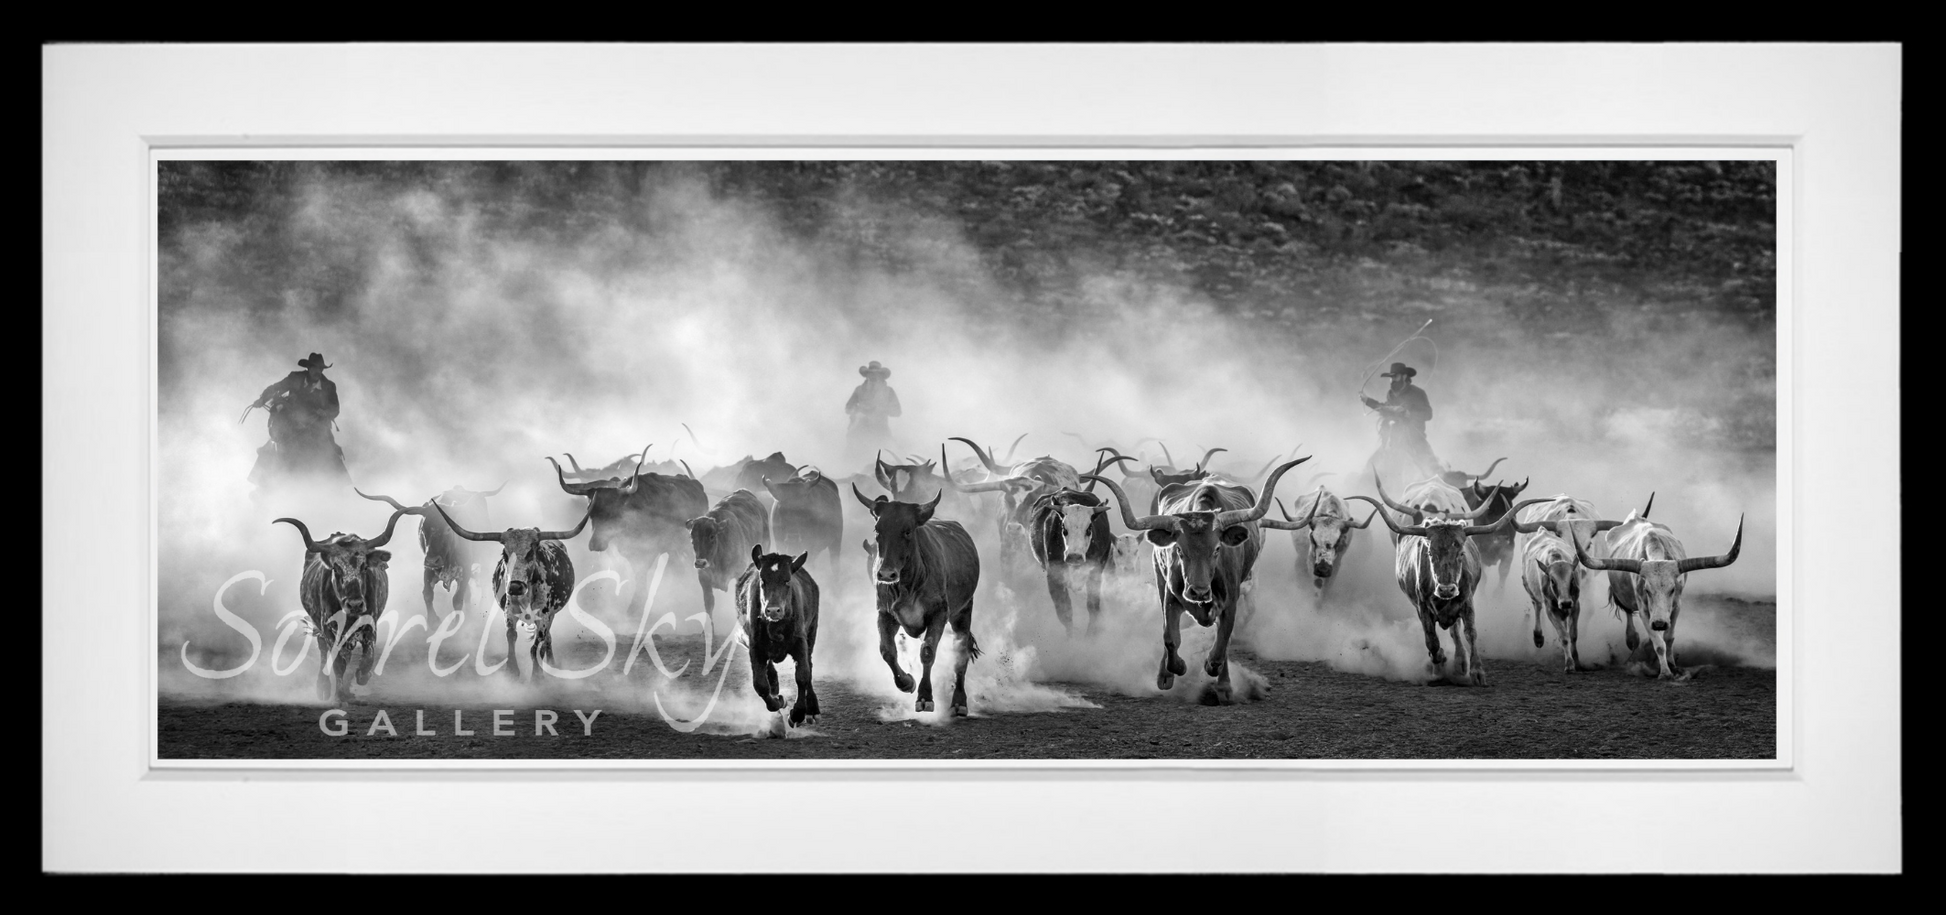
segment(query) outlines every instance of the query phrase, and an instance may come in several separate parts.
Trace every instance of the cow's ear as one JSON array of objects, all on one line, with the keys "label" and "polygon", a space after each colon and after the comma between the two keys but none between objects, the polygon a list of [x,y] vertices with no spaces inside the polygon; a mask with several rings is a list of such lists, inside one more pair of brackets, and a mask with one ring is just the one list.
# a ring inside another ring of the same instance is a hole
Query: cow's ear
[{"label": "cow's ear", "polygon": [[683,526],[687,529],[693,529],[696,519],[688,519],[683,521]]},{"label": "cow's ear", "polygon": [[761,544],[753,545],[751,553],[752,563],[754,564],[761,561],[762,553],[762,548]]},{"label": "cow's ear", "polygon": [[392,558],[392,554],[386,550],[380,549],[369,552],[369,562],[386,563]]},{"label": "cow's ear", "polygon": [[1538,558],[1534,560],[1535,564],[1545,579],[1549,574],[1549,570],[1545,562]]},{"label": "cow's ear", "polygon": [[873,549],[873,543],[869,539],[861,541],[861,548],[868,554],[872,553]]},{"label": "cow's ear", "polygon": [[1249,539],[1252,529],[1244,525],[1234,525],[1224,530],[1221,536],[1222,543],[1231,546],[1239,546]]},{"label": "cow's ear", "polygon": [[794,574],[803,569],[808,559],[808,551],[799,555],[792,563],[792,570]]},{"label": "cow's ear", "polygon": [[1173,531],[1162,529],[1152,529],[1146,532],[1146,536],[1153,545],[1160,547],[1166,547],[1176,542],[1177,534]]}]

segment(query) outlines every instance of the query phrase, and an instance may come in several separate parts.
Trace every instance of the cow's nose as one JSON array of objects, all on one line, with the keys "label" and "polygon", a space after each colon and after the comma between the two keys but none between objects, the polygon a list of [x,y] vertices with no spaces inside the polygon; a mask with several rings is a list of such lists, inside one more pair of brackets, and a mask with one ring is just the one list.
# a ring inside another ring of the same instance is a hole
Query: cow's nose
[{"label": "cow's nose", "polygon": [[1440,585],[1435,588],[1435,596],[1444,599],[1449,599],[1457,595],[1459,589],[1455,586],[1451,585]]},{"label": "cow's nose", "polygon": [[509,595],[520,595],[524,593],[526,589],[525,583],[520,581],[508,582],[507,588]]},{"label": "cow's nose", "polygon": [[1656,631],[1666,631],[1668,628],[1668,623],[1664,620],[1655,620],[1650,623],[1652,629]]},{"label": "cow's nose", "polygon": [[1085,557],[1084,554],[1076,552],[1069,552],[1065,554],[1065,561],[1071,563],[1078,563],[1084,561]]},{"label": "cow's nose", "polygon": [[899,580],[899,573],[895,571],[882,571],[877,575],[877,580],[882,583],[889,584],[896,584]]},{"label": "cow's nose", "polygon": [[707,559],[697,559],[694,564],[695,568],[700,569],[704,569],[708,567],[709,563]]},{"label": "cow's nose", "polygon": [[1314,575],[1317,577],[1330,577],[1333,571],[1331,565],[1321,563],[1314,566]]}]

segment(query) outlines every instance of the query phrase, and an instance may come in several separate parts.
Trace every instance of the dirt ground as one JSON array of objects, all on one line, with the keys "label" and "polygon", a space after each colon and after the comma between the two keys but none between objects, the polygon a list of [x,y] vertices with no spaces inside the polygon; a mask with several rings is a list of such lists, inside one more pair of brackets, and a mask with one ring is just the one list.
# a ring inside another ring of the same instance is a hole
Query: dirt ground
[{"label": "dirt ground", "polygon": [[[1597,670],[1564,674],[1550,634],[1548,648],[1521,659],[1488,658],[1486,688],[1417,682],[1354,672],[1324,661],[1274,660],[1240,646],[1230,656],[1241,681],[1263,685],[1235,705],[1210,706],[1195,689],[1161,693],[1138,684],[1037,679],[1030,689],[1059,701],[1022,704],[1016,688],[1004,703],[969,676],[973,715],[964,719],[911,713],[911,695],[893,693],[883,667],[819,675],[815,685],[823,715],[805,728],[788,730],[752,696],[747,658],[739,648],[704,678],[725,683],[715,706],[704,713],[692,696],[658,710],[660,676],[645,658],[627,677],[612,669],[587,680],[548,683],[546,695],[512,692],[471,701],[439,701],[440,694],[376,679],[371,692],[342,705],[345,736],[328,736],[319,722],[331,705],[298,694],[287,701],[223,701],[223,695],[165,696],[159,708],[160,755],[165,758],[238,759],[910,759],[1764,759],[1776,756],[1777,671],[1724,659],[1702,645],[1681,658],[1693,675],[1684,681],[1658,681],[1631,673],[1627,661],[1601,648],[1583,655]],[[692,682],[708,662],[700,636],[660,638],[662,661]],[[1770,617],[1772,604],[1719,601],[1713,612]],[[941,711],[951,688],[949,667],[934,671]],[[991,650],[973,668],[989,674],[1008,662]],[[554,733],[535,736],[538,709],[553,712]],[[1184,656],[1194,675],[1203,651],[1186,638]],[[778,669],[786,700],[795,693],[787,663]],[[602,709],[585,730],[574,709]],[[501,717],[506,736],[494,736],[494,709],[512,710]],[[308,691],[313,664],[289,686]],[[374,725],[381,709],[397,734]],[[566,644],[565,658],[591,649]]]}]

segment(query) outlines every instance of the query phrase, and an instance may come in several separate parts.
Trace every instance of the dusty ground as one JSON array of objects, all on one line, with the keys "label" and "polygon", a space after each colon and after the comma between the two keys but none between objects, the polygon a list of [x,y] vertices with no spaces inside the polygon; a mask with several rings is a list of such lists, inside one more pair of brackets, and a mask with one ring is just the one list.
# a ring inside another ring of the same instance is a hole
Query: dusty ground
[{"label": "dusty ground", "polygon": [[[953,720],[910,715],[911,697],[891,695],[883,669],[820,676],[816,684],[824,715],[786,740],[765,737],[772,722],[749,692],[746,655],[734,651],[719,703],[701,728],[684,734],[641,698],[660,681],[645,658],[627,679],[612,670],[595,679],[552,685],[553,695],[470,702],[427,701],[427,693],[376,682],[372,693],[346,704],[347,736],[323,734],[318,719],[329,706],[300,696],[284,702],[239,702],[166,696],[160,707],[160,755],[166,758],[432,758],[1065,759],[1212,758],[1394,759],[1773,758],[1776,752],[1776,671],[1737,665],[1700,644],[1683,660],[1697,669],[1687,682],[1659,682],[1629,673],[1626,661],[1599,650],[1586,657],[1603,668],[1570,676],[1561,672],[1550,636],[1549,648],[1524,659],[1489,659],[1487,688],[1423,684],[1340,670],[1325,662],[1270,660],[1243,648],[1232,652],[1233,663],[1262,677],[1267,689],[1254,701],[1213,707],[1127,685],[1042,680],[1033,687],[1097,706],[1040,711],[994,710],[973,684],[973,718]],[[664,661],[695,683],[705,662],[699,637],[661,639]],[[1769,604],[1724,601],[1715,612],[1767,617],[1775,611]],[[535,708],[554,710],[558,736],[534,736]],[[511,736],[492,736],[492,710],[511,709]],[[585,736],[574,709],[603,708]],[[368,733],[382,708],[399,734]],[[1006,663],[991,651],[974,666],[989,672]],[[780,668],[785,698],[793,696],[790,667]],[[951,678],[936,671],[942,710]],[[454,735],[455,710],[474,736]],[[694,718],[701,706],[693,702],[672,714]],[[431,736],[413,735],[420,711]],[[1184,651],[1193,671],[1203,654]]]}]

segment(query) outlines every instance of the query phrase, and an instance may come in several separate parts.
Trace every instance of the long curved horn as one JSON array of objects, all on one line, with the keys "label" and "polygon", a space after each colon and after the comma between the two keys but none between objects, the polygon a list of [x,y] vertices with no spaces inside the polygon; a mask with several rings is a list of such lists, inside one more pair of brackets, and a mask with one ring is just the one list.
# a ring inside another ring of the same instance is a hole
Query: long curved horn
[{"label": "long curved horn", "polygon": [[762,483],[768,494],[770,494],[774,500],[781,501],[767,476],[761,478]]},{"label": "long curved horn", "polygon": [[631,470],[628,482],[619,488],[624,495],[633,495],[638,489],[640,477],[646,464],[646,456],[653,443],[644,447],[640,457],[636,459],[635,467]]},{"label": "long curved horn", "polygon": [[1686,558],[1678,561],[1678,573],[1684,573],[1727,566],[1735,562],[1740,552],[1741,540],[1744,524],[1744,517],[1740,515],[1739,525],[1733,546],[1728,553],[1719,556]]},{"label": "long curved horn", "polygon": [[1445,517],[1450,520],[1476,520],[1483,516],[1486,512],[1491,510],[1490,500],[1483,499],[1482,503],[1474,509],[1464,512],[1447,513]]},{"label": "long curved horn", "polygon": [[1497,459],[1483,472],[1474,476],[1475,481],[1491,474],[1494,469],[1500,463],[1507,459],[1505,456]]},{"label": "long curved horn", "polygon": [[479,492],[476,494],[482,497],[488,497],[495,496],[502,491],[507,483],[503,482],[499,487],[491,491]]},{"label": "long curved horn", "polygon": [[877,503],[871,500],[867,500],[858,489],[854,482],[850,487],[856,499],[876,516],[877,510]]},{"label": "long curved horn", "polygon": [[958,492],[963,491],[959,485],[953,478],[951,469],[946,460],[943,442],[941,446],[940,470],[938,474],[942,481],[942,491],[947,490]]},{"label": "long curved horn", "polygon": [[874,478],[881,486],[889,492],[895,492],[891,475],[882,459],[882,448],[875,455]]},{"label": "long curved horn", "polygon": [[383,546],[392,538],[397,522],[401,516],[412,513],[409,509],[400,508],[392,514],[383,533],[377,538],[366,542],[367,548],[378,548]]},{"label": "long curved horn", "polygon": [[416,515],[424,515],[424,507],[413,508],[403,505],[391,497],[382,495],[376,496],[365,494],[354,486],[354,492],[367,500],[384,502],[399,510]]},{"label": "long curved horn", "polygon": [[1248,478],[1252,481],[1261,479],[1276,462],[1282,458],[1281,454],[1275,456],[1271,459],[1258,471]]},{"label": "long curved horn", "polygon": [[[433,503],[435,509],[455,533],[465,539],[481,542],[501,542],[503,535],[499,533],[476,533],[468,531],[456,524],[437,502]],[[589,507],[592,511],[592,500]]]},{"label": "long curved horn", "polygon": [[1198,461],[1196,468],[1199,472],[1205,469],[1208,459],[1215,454],[1227,452],[1226,448],[1212,448],[1207,450],[1203,458]]},{"label": "long curved horn", "polygon": [[1166,464],[1173,470],[1177,468],[1168,450],[1165,444],[1158,439],[1156,441],[1158,445],[1164,451]]},{"label": "long curved horn", "polygon": [[1403,505],[1392,500],[1384,491],[1376,469],[1373,475],[1376,488],[1386,507],[1412,517],[1415,524],[1423,523],[1425,513],[1419,509]]},{"label": "long curved horn", "polygon": [[1258,522],[1260,527],[1266,529],[1289,530],[1298,530],[1307,529],[1315,517],[1320,503],[1322,493],[1320,489],[1320,500],[1314,502],[1312,509],[1302,521],[1295,521],[1291,519],[1280,498],[1275,501],[1284,517],[1283,521],[1272,519],[1263,519]]},{"label": "long curved horn", "polygon": [[1024,433],[1017,437],[1010,447],[1006,457],[1001,460],[1001,463],[1010,464],[1018,445],[1029,433]]},{"label": "long curved horn", "polygon": [[573,539],[585,528],[591,518],[594,505],[591,501],[581,521],[572,529],[564,532],[558,531],[548,531],[538,532],[539,539],[544,540],[564,541]]},{"label": "long curved horn", "polygon": [[1363,529],[1368,528],[1374,516],[1381,514],[1375,506],[1373,513],[1367,517],[1365,521],[1361,523],[1348,522],[1349,527],[1355,529]]},{"label": "long curved horn", "polygon": [[[547,459],[555,467],[560,485],[563,491],[572,495],[587,496],[596,488],[593,484],[581,483],[569,483],[559,465],[550,455]],[[571,455],[569,462],[573,463]],[[577,466],[577,473],[581,472]]]},{"label": "long curved horn", "polygon": [[1515,519],[1518,511],[1526,506],[1553,501],[1549,499],[1534,499],[1523,501],[1512,506],[1492,524],[1482,525],[1469,525],[1465,530],[1466,535],[1471,536],[1489,533],[1506,528]]},{"label": "long curved horn", "polygon": [[586,472],[579,465],[571,453],[564,452],[564,454],[570,462],[570,464],[577,473],[577,475],[581,475]]},{"label": "long curved horn", "polygon": [[1110,479],[1089,474],[1080,479],[1106,484],[1114,496],[1118,505],[1125,524],[1130,530],[1166,530],[1175,531],[1177,527],[1176,519],[1168,515],[1153,515],[1137,518],[1134,514],[1127,496],[1120,486]]},{"label": "long curved horn", "polygon": [[1653,490],[1640,514],[1640,517],[1647,518],[1652,507],[1655,494]]},{"label": "long curved horn", "polygon": [[1264,490],[1254,507],[1250,509],[1228,511],[1219,513],[1213,523],[1220,530],[1234,525],[1259,521],[1266,514],[1271,503],[1275,487],[1279,479],[1289,470],[1311,459],[1307,456],[1281,464],[1265,482]]},{"label": "long curved horn", "polygon": [[[1380,502],[1364,495],[1353,495],[1345,497],[1347,501],[1355,500],[1364,501],[1375,506],[1374,516],[1383,517],[1388,528],[1400,536],[1424,536],[1426,528],[1420,525],[1415,525],[1402,528],[1393,522],[1389,515],[1383,511]],[[1370,523],[1371,518],[1369,516],[1366,523]]]},{"label": "long curved horn", "polygon": [[1610,571],[1617,571],[1640,574],[1642,561],[1637,560],[1612,558],[1605,560],[1598,559],[1588,556],[1578,536],[1570,529],[1569,538],[1573,543],[1577,559],[1584,567],[1595,570]]},{"label": "long curved horn", "polygon": [[308,530],[302,522],[292,518],[285,517],[276,519],[271,523],[287,523],[295,527],[300,533],[306,546],[307,552],[314,552],[320,549],[319,544],[309,535]]},{"label": "long curved horn", "polygon": [[968,439],[961,437],[952,437],[948,440],[960,441],[971,448],[988,472],[997,475],[1005,475],[1006,472],[1001,469],[991,460],[989,455],[976,444]]},{"label": "long curved horn", "polygon": [[687,475],[694,480],[699,480],[699,479],[684,459],[678,459],[678,461],[684,468]]},{"label": "long curved horn", "polygon": [[[1113,459],[1103,460],[1099,461],[1094,471],[1095,476],[1101,473],[1100,472],[1108,467],[1126,462],[1133,462],[1135,459],[1131,457],[1117,454]],[[1090,483],[1084,491],[1090,493],[1094,492],[1094,484]]]}]

